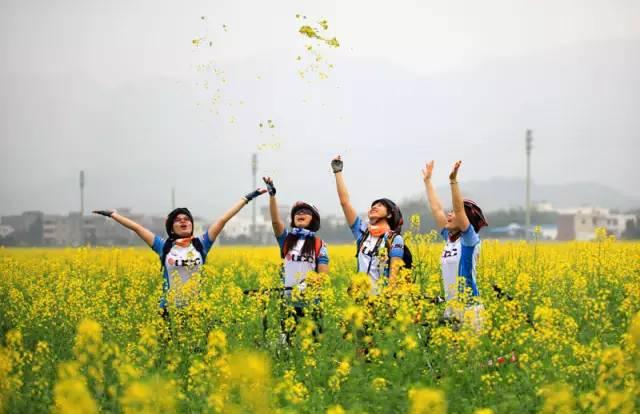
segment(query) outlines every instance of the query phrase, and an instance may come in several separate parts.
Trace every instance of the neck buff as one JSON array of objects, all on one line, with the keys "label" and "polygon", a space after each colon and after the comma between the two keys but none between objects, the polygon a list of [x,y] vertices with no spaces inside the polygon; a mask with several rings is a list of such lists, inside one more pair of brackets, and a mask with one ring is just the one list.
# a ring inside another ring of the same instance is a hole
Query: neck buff
[{"label": "neck buff", "polygon": [[373,224],[369,223],[368,226],[368,230],[371,235],[375,237],[379,237],[385,234],[390,231],[390,227],[389,227],[388,223],[384,222],[380,224]]},{"label": "neck buff", "polygon": [[313,232],[307,229],[303,228],[294,227],[291,231],[291,235],[292,234],[301,238],[305,238],[313,237],[315,236],[315,232]]},{"label": "neck buff", "polygon": [[181,247],[188,247],[194,237],[192,236],[189,237],[177,239],[175,240],[175,244]]}]

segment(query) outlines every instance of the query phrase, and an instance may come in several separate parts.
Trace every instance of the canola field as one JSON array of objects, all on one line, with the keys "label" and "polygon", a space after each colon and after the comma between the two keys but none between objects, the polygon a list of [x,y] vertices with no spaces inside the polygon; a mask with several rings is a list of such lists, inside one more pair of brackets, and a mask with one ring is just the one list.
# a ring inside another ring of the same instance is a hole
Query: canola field
[{"label": "canola field", "polygon": [[[539,412],[632,413],[640,411],[640,243],[618,242],[601,234],[596,241],[555,244],[483,241],[478,280],[484,308],[481,325],[442,323],[444,305],[430,300],[441,292],[439,261],[442,245],[432,234],[407,238],[414,255],[414,269],[395,287],[370,298],[367,276],[355,274],[354,246],[329,246],[331,271],[327,279],[311,278],[308,283],[306,315],[297,322],[278,289],[280,260],[276,247],[214,247],[201,274],[175,291],[186,306],[169,308],[170,318],[165,320],[157,310],[163,282],[157,258],[149,248],[0,249],[0,412],[121,413],[219,412],[224,413],[489,413]],[[498,296],[491,286],[504,289]]]}]

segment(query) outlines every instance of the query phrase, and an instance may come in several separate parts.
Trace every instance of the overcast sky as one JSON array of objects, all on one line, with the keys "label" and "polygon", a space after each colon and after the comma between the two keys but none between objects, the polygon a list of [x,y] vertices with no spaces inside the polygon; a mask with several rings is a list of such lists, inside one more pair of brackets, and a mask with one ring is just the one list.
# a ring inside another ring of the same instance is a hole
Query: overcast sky
[{"label": "overcast sky", "polygon": [[[177,202],[203,217],[214,218],[251,188],[250,157],[255,151],[259,158],[259,174],[273,175],[283,204],[302,198],[316,203],[324,213],[340,212],[328,163],[335,153],[345,157],[345,175],[354,203],[360,211],[380,195],[400,199],[423,193],[419,170],[425,160],[436,159],[436,182],[444,185],[453,160],[463,159],[460,182],[471,181],[525,176],[524,139],[526,128],[534,129],[533,174],[536,183],[599,182],[640,199],[638,159],[640,138],[640,2],[636,1],[290,1],[68,1],[3,0],[0,4],[0,195],[0,215],[36,209],[61,214],[78,208],[78,171],[87,171],[86,209],[128,206],[145,213],[166,214],[171,206],[171,187],[176,187]],[[301,24],[316,25],[322,18],[328,20],[327,36],[337,38],[341,46],[336,49],[298,34]]]}]

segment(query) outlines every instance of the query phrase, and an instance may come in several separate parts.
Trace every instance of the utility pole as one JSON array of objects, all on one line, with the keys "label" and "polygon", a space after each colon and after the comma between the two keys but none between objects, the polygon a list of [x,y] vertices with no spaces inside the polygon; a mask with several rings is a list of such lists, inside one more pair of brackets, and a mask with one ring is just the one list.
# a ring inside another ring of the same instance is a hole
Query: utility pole
[{"label": "utility pole", "polygon": [[80,173],[79,177],[80,191],[80,212],[81,218],[84,214],[84,195],[85,177],[84,170],[81,170]]},{"label": "utility pole", "polygon": [[81,170],[79,175],[80,193],[80,236],[81,244],[85,244],[84,220],[84,197],[85,175],[84,170]]},{"label": "utility pole", "polygon": [[[253,185],[252,189],[257,189],[257,154],[253,152],[252,157],[252,162],[251,162],[253,181]],[[252,238],[256,238],[256,203],[255,200],[252,204]]]},{"label": "utility pole", "polygon": [[526,202],[525,207],[526,211],[525,220],[525,229],[526,239],[529,240],[530,238],[531,214],[530,190],[531,184],[530,159],[531,155],[532,143],[533,140],[532,135],[532,130],[528,129],[526,131],[525,145],[526,149]]}]

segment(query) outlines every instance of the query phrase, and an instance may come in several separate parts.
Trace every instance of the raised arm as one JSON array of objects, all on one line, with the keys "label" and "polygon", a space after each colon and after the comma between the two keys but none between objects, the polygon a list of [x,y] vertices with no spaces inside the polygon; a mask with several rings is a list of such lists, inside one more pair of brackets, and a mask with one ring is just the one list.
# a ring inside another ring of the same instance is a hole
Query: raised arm
[{"label": "raised arm", "polygon": [[460,160],[455,163],[452,171],[449,175],[451,190],[453,210],[455,215],[454,220],[454,224],[463,231],[464,231],[468,228],[470,223],[466,214],[464,207],[464,202],[457,180],[457,175],[461,162]]},{"label": "raised arm", "polygon": [[445,227],[447,221],[446,216],[431,179],[434,165],[434,161],[429,161],[426,165],[422,172],[424,182],[428,200],[432,215],[439,230]]},{"label": "raised arm", "polygon": [[214,242],[228,221],[233,217],[246,205],[252,200],[268,190],[260,188],[244,196],[239,200],[226,212],[215,222],[209,227],[208,232],[209,237],[212,242]]},{"label": "raised arm", "polygon": [[350,202],[348,191],[345,184],[342,171],[343,169],[343,162],[339,155],[331,161],[331,166],[335,176],[337,191],[341,206],[348,224],[351,227],[357,218],[357,214]]},{"label": "raised arm", "polygon": [[276,197],[276,190],[271,177],[263,177],[263,180],[265,183],[270,196],[269,205],[273,231],[276,237],[281,236],[285,230],[286,226],[279,215]]},{"label": "raised arm", "polygon": [[112,218],[115,221],[127,228],[133,231],[148,245],[152,247],[155,236],[152,232],[136,222],[126,217],[119,214],[114,210],[94,210],[93,213],[103,215],[103,216]]}]

